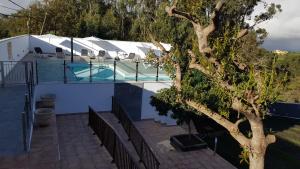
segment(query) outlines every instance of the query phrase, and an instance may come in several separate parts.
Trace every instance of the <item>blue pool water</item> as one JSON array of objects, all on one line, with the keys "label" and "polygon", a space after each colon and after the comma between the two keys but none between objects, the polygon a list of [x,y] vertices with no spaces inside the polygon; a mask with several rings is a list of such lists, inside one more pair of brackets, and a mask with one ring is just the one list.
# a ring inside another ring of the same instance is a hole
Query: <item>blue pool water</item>
[{"label": "blue pool water", "polygon": [[[114,69],[112,64],[106,64],[101,65],[93,64],[90,71],[90,66],[89,64],[85,64],[71,63],[73,64],[68,64],[68,69],[72,72],[75,77],[76,81],[88,81],[90,80],[90,76],[92,76],[92,81],[110,81],[114,80]],[[135,71],[128,72],[118,67],[116,67],[116,80],[121,81],[132,81],[136,80],[136,75]],[[141,72],[139,70],[138,75],[138,80],[141,81],[155,81],[156,79],[156,74],[150,73],[145,72],[147,71]],[[162,81],[170,81],[170,79],[167,75],[163,74],[159,74],[159,80]]]}]

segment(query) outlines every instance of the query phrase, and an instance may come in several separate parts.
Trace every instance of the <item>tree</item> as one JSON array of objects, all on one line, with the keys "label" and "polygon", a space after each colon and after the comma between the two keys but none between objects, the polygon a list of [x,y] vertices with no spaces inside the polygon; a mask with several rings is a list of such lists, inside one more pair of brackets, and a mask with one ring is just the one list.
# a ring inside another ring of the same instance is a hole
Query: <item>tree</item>
[{"label": "tree", "polygon": [[[188,107],[192,109],[198,114],[204,114],[228,130],[230,134],[242,147],[244,151],[242,154],[248,154],[250,169],[264,169],[264,158],[268,145],[275,142],[275,136],[264,131],[263,120],[268,113],[268,106],[276,100],[279,91],[287,79],[286,73],[275,67],[276,57],[269,54],[264,50],[259,47],[266,34],[265,30],[260,29],[256,31],[255,28],[259,23],[271,19],[276,13],[281,11],[280,5],[270,4],[264,4],[266,11],[256,16],[252,25],[247,23],[246,19],[250,17],[256,5],[262,1],[258,0],[242,0],[238,1],[232,0],[206,0],[202,1],[194,0],[173,0],[170,5],[167,1],[164,9],[167,16],[158,12],[156,19],[151,24],[149,32],[150,38],[154,44],[160,48],[164,54],[158,61],[164,64],[174,81],[174,85],[171,89],[175,98],[171,100],[169,109],[173,109],[173,105],[181,104],[184,107]],[[173,47],[172,51],[168,51],[156,40],[158,39],[172,43]],[[169,102],[167,93],[164,98],[160,93],[153,98],[160,99],[162,104]],[[239,127],[241,123],[248,123],[250,127],[250,132],[241,131]],[[156,105],[157,110],[161,110],[161,105],[159,101]],[[171,23],[175,21],[174,27],[170,27],[165,23]],[[160,36],[162,30],[165,37]]]}]

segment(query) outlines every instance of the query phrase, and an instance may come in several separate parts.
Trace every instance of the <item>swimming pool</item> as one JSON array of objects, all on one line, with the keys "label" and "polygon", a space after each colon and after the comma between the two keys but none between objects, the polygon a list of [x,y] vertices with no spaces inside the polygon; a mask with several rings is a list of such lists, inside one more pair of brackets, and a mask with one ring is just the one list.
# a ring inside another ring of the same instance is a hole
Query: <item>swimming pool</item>
[{"label": "swimming pool", "polygon": [[[70,70],[77,81],[81,81],[83,82],[92,80],[93,81],[110,81],[114,80],[114,64],[115,63],[112,62],[108,63],[93,63],[91,67],[88,63],[69,63],[67,66],[68,70]],[[116,74],[115,79],[118,81],[132,81],[136,80],[136,63],[124,62],[117,62],[115,70]],[[138,81],[155,81],[156,79],[157,73],[156,67],[153,71],[153,68],[145,67],[144,64],[138,64],[138,70],[137,77]],[[158,75],[158,80],[161,81],[170,81],[170,78],[161,70],[159,70]]]}]

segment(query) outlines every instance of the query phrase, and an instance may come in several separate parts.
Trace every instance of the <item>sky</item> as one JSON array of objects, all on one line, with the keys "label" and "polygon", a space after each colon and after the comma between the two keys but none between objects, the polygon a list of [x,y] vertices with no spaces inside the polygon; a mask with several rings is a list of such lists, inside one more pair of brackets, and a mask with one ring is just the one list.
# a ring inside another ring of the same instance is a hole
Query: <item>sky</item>
[{"label": "sky", "polygon": [[[265,28],[268,32],[269,33],[268,37],[263,45],[266,48],[270,50],[281,49],[281,50],[300,51],[300,11],[299,13],[300,0],[266,0],[267,2],[272,3],[280,4],[282,8],[282,12],[278,14],[272,19],[271,20],[261,24],[259,27]],[[261,5],[257,7],[256,6],[255,13],[259,13],[263,10],[262,5]]]},{"label": "sky", "polygon": [[[300,51],[300,11],[299,13],[300,0],[265,0],[266,2],[271,3],[281,4],[282,8],[282,12],[278,14],[271,20],[259,25],[259,27],[265,28],[268,31],[269,35],[265,42],[262,46],[270,50],[281,49],[281,50]],[[0,0],[0,12],[7,14],[14,12],[13,10],[3,8],[1,5],[16,9],[20,9],[19,7],[13,4],[7,0]],[[37,0],[11,0],[14,2],[24,7],[26,7],[31,3],[35,2]],[[254,15],[260,13],[263,9],[263,5],[259,5],[255,9]]]},{"label": "sky", "polygon": [[[4,14],[10,14],[16,11],[9,9],[8,9],[4,7],[2,6],[4,6],[15,9],[21,9],[21,8],[15,5],[8,0],[0,0],[0,12]],[[25,8],[28,7],[28,6],[31,2],[32,1],[32,2],[36,0],[12,0],[14,2]]]}]

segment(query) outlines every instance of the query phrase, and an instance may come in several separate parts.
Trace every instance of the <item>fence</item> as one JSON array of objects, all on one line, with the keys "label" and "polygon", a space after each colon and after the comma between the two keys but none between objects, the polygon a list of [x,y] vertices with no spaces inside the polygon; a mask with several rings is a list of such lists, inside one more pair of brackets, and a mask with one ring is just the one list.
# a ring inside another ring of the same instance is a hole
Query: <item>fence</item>
[{"label": "fence", "polygon": [[113,59],[109,59],[99,60],[96,59],[88,61],[76,61],[72,62],[69,60],[62,60],[57,59],[52,60],[46,59],[37,59],[36,65],[37,69],[36,80],[42,83],[45,82],[52,82],[75,83],[94,83],[106,81],[114,82],[119,81],[171,81],[170,77],[167,74],[162,68],[162,67],[155,64],[150,64],[144,61],[136,62],[126,60],[122,60],[118,61]]},{"label": "fence", "polygon": [[34,77],[34,67],[33,62],[27,61],[0,61],[0,72],[1,70],[0,79],[1,87],[4,87],[8,85],[20,84],[24,84],[26,87],[24,101],[24,110],[21,115],[22,117],[22,125],[23,143],[24,151],[28,151],[30,146],[30,142],[33,125],[34,116],[33,111],[33,99],[35,82]]},{"label": "fence", "polygon": [[[14,84],[26,84],[33,80],[33,72],[34,72],[33,63],[28,61],[0,61],[0,72],[1,70],[0,78],[1,86],[4,87],[5,85]],[[32,76],[32,79],[29,78],[31,78]]]},{"label": "fence", "polygon": [[152,150],[147,143],[144,138],[139,131],[135,126],[132,121],[128,115],[114,97],[112,97],[112,113],[117,117],[119,121],[122,125],[126,132],[130,140],[134,146],[140,158],[140,161],[145,165],[146,169],[158,169],[160,164]]},{"label": "fence", "polygon": [[111,126],[104,120],[90,107],[89,108],[89,126],[93,129],[95,133],[101,141],[101,145],[104,145],[112,157],[113,158],[113,162],[116,164],[119,169],[139,169],[138,164],[135,162],[122,141]]},{"label": "fence", "polygon": [[28,151],[30,147],[31,134],[32,134],[34,120],[33,103],[34,88],[35,84],[34,79],[34,73],[33,64],[32,62],[28,62],[30,63],[30,67],[25,66],[25,71],[29,73],[25,73],[25,79],[27,90],[26,94],[25,95],[25,99],[24,112],[22,112],[22,121],[23,135],[23,139],[24,151]]}]

